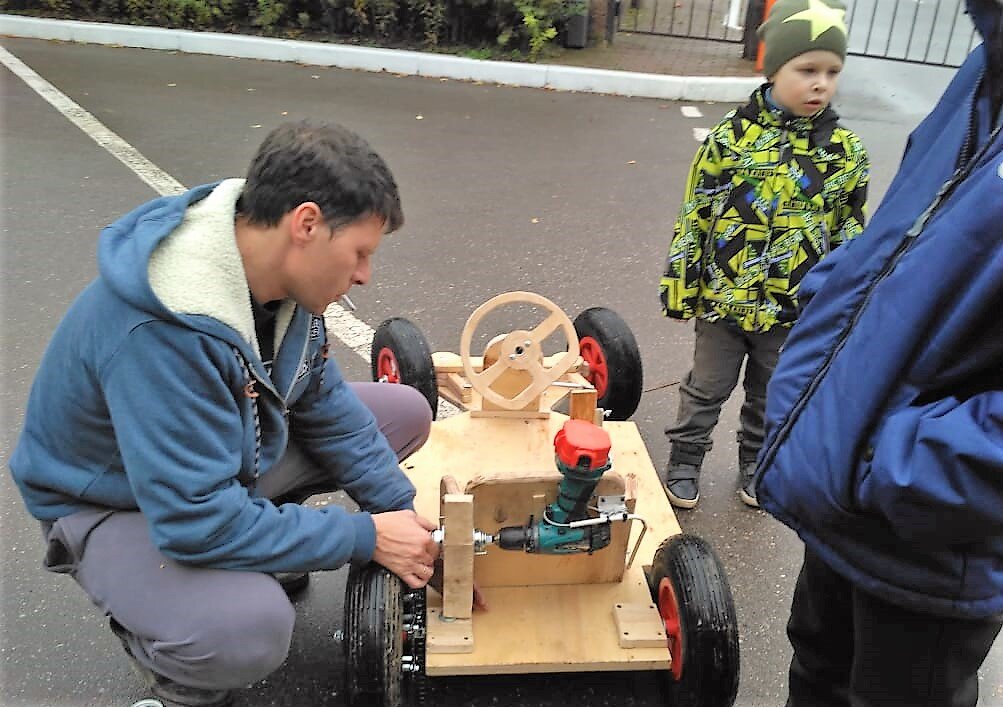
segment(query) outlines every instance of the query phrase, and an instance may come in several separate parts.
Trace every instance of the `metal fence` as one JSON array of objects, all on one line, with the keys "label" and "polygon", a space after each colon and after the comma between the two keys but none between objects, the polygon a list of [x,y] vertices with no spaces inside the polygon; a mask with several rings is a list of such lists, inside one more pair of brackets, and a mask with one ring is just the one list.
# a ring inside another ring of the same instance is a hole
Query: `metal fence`
[{"label": "metal fence", "polygon": [[[980,39],[964,9],[964,0],[848,0],[846,16],[851,54],[933,65],[958,66]],[[748,15],[755,16],[765,3],[760,0],[617,0],[618,30],[637,33],[751,44],[755,45],[755,27],[746,27]]]},{"label": "metal fence", "polygon": [[849,32],[849,50],[851,54],[891,59],[908,62],[949,66],[959,66],[971,50],[981,40],[970,19],[964,12],[964,0],[860,0],[848,4],[846,19]]},{"label": "metal fence", "polygon": [[743,41],[746,0],[620,0],[618,5],[620,16],[619,27],[621,31],[679,37],[718,40],[738,43]]}]

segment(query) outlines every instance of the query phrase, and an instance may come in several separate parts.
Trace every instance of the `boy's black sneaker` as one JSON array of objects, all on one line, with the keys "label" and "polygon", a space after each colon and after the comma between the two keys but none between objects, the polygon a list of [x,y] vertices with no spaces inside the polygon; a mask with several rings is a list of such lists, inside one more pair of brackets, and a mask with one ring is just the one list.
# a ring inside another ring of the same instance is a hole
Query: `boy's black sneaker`
[{"label": "boy's black sneaker", "polygon": [[670,464],[667,469],[665,487],[668,498],[673,506],[684,509],[692,509],[696,505],[699,498],[698,478],[700,470],[697,466],[689,464]]},{"label": "boy's black sneaker", "polygon": [[120,640],[134,670],[150,689],[154,699],[145,702],[159,701],[163,707],[226,707],[231,704],[232,694],[230,690],[213,690],[182,685],[154,672],[137,661],[130,648],[127,639],[129,632],[113,618],[110,617],[110,629]]},{"label": "boy's black sneaker", "polygon": [[741,468],[739,476],[739,494],[742,501],[746,505],[753,508],[759,508],[759,504],[757,498],[754,484],[755,464],[749,464]]}]

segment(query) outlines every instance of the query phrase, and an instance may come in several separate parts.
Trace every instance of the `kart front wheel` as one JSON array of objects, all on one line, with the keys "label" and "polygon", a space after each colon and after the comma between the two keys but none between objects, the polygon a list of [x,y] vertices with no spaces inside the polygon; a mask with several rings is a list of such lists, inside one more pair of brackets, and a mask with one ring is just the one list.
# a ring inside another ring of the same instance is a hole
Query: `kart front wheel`
[{"label": "kart front wheel", "polygon": [[607,411],[607,418],[613,420],[626,420],[635,412],[641,399],[643,384],[643,372],[640,352],[635,337],[626,322],[614,311],[600,306],[584,310],[574,321],[574,327],[579,339],[580,354],[586,366],[585,377],[596,388],[599,407]]},{"label": "kart front wheel", "polygon": [[371,368],[373,380],[394,383],[402,383],[415,388],[425,397],[432,411],[433,420],[436,416],[438,404],[438,392],[433,362],[429,345],[419,328],[410,321],[400,316],[384,320],[376,329],[371,348]]}]

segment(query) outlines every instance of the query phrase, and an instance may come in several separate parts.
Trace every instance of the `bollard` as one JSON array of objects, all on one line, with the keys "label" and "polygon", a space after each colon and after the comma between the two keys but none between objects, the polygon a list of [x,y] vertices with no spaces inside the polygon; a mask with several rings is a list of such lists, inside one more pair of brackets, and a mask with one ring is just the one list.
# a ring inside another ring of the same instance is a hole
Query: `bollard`
[{"label": "bollard", "polygon": [[[762,72],[764,63],[765,45],[762,41],[759,41],[757,51],[755,69]],[[765,22],[768,17],[775,0],[766,0],[763,15],[763,21]]]}]

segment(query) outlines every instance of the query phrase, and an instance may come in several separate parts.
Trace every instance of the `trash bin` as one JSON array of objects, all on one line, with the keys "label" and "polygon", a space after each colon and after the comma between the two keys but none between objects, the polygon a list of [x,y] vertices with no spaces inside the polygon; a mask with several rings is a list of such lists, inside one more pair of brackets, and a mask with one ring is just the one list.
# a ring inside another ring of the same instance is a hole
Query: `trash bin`
[{"label": "trash bin", "polygon": [[564,47],[569,48],[585,48],[587,44],[589,27],[588,1],[584,0],[568,0],[565,4],[566,19],[564,30]]}]

